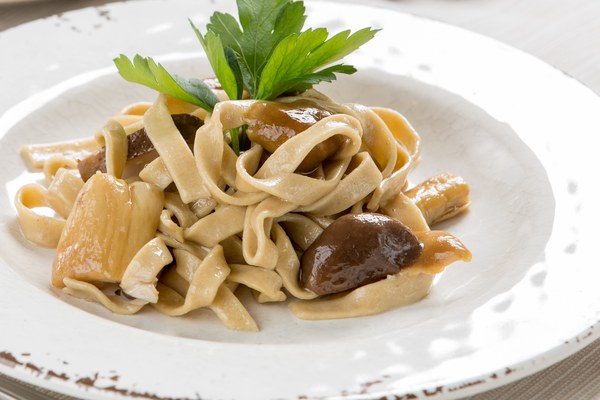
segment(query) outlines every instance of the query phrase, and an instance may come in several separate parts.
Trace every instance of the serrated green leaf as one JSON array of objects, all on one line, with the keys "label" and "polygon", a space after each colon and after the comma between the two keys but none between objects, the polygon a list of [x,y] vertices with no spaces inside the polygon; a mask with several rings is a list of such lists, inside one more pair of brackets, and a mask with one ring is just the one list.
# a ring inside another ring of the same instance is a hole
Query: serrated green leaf
[{"label": "serrated green leaf", "polygon": [[242,44],[240,40],[243,34],[237,20],[229,14],[219,12],[215,12],[211,17],[209,23],[206,27],[207,31],[211,31],[220,37],[224,47],[230,47],[240,54],[242,51]]},{"label": "serrated green leaf", "polygon": [[352,74],[356,72],[356,68],[350,65],[338,64],[300,77],[296,79],[289,81],[283,83],[275,89],[275,92],[280,93],[278,95],[289,92],[302,92],[321,82],[331,82],[337,79],[335,73]]},{"label": "serrated green leaf", "polygon": [[[222,87],[231,99],[240,99],[245,89],[249,92],[251,98],[268,100],[290,91],[304,91],[321,82],[330,82],[336,79],[336,73],[352,74],[357,70],[353,67],[342,63],[332,65],[371,39],[377,31],[367,27],[352,34],[348,31],[341,32],[328,39],[329,34],[325,28],[302,30],[306,19],[304,1],[286,0],[237,0],[239,22],[230,14],[215,12],[207,25],[205,36],[189,21],[201,44]],[[152,59],[136,55],[133,61],[122,55],[114,60],[120,74],[128,81],[139,83],[169,95],[212,111],[218,100],[213,91],[200,79],[186,79],[177,75],[172,75]],[[243,146],[245,138],[244,129],[240,131],[236,128],[230,132],[233,148],[238,152]]]},{"label": "serrated green leaf", "polygon": [[169,74],[163,66],[157,63],[151,58],[138,55],[134,56],[133,63],[126,55],[121,55],[113,60],[121,76],[128,81],[141,84],[163,93],[211,111],[218,100],[216,96],[208,86],[203,82],[197,79],[188,80],[179,76]]},{"label": "serrated green leaf", "polygon": [[240,25],[230,14],[215,13],[211,18],[207,28],[221,38],[223,45],[232,49],[237,55],[244,82],[253,98],[258,88],[262,70],[274,48],[282,39],[292,34],[300,32],[306,18],[304,14],[305,9],[302,2],[293,2],[289,0],[237,0]]},{"label": "serrated green leaf", "polygon": [[313,52],[310,55],[313,64],[321,66],[326,65],[341,59],[356,50],[361,46],[372,39],[378,30],[373,30],[370,28],[364,28],[350,35],[350,30],[343,31],[335,35],[329,39]]},{"label": "serrated green leaf", "polygon": [[224,48],[226,59],[233,73],[236,80],[237,93],[235,99],[241,99],[243,95],[244,85],[243,79],[243,75],[239,64],[239,60],[237,55],[233,49],[229,48]]},{"label": "serrated green leaf", "polygon": [[273,98],[272,94],[279,91],[275,89],[288,81],[292,81],[312,71],[307,64],[309,60],[308,55],[325,41],[327,37],[327,30],[323,28],[313,30],[309,29],[299,35],[292,35],[287,37],[278,44],[263,70],[261,78],[261,82],[255,98],[264,99]]},{"label": "serrated green leaf", "polygon": [[322,70],[318,70],[329,64],[339,60],[373,38],[377,31],[367,28],[350,35],[350,31],[343,31],[329,39],[327,30],[323,28],[312,30],[310,29],[298,35],[289,36],[280,42],[274,50],[262,73],[256,98],[265,99],[272,99],[289,90],[295,90],[300,87],[309,87],[322,81],[331,81],[335,79],[335,73],[351,73],[356,72],[354,68],[342,64]]},{"label": "serrated green leaf", "polygon": [[[173,77],[180,87],[199,100],[197,103],[192,103],[209,111],[213,110],[215,105],[219,101],[215,94],[210,87],[207,86],[205,82],[196,78],[187,79],[175,74],[174,73]],[[168,94],[170,93],[162,92]]]},{"label": "serrated green leaf", "polygon": [[[211,65],[221,85],[230,99],[235,100],[241,97],[243,83],[241,77],[241,73],[235,57],[231,60],[231,53],[228,58],[220,38],[213,32],[209,30],[204,37],[191,20],[190,22],[192,27],[203,47]],[[234,63],[235,72],[229,63]],[[230,53],[233,50],[229,49]]]}]

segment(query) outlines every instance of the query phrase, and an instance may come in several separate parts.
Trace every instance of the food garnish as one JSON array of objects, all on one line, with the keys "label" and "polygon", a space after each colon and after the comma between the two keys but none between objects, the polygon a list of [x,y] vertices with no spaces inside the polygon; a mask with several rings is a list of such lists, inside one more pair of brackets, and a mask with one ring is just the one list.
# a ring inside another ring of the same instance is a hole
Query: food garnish
[{"label": "food garnish", "polygon": [[[254,332],[260,328],[245,305],[248,290],[259,304],[289,301],[289,309],[297,318],[314,320],[357,317],[376,314],[420,300],[430,291],[434,277],[452,263],[471,260],[471,253],[460,240],[448,232],[432,229],[436,224],[465,211],[470,204],[468,184],[460,177],[444,173],[415,185],[408,178],[420,159],[421,137],[400,112],[388,108],[336,102],[311,86],[335,80],[337,73],[353,74],[356,68],[338,61],[371,39],[377,31],[369,28],[332,35],[324,28],[302,30],[306,17],[302,0],[237,0],[239,22],[229,14],[214,12],[203,34],[190,20],[192,28],[208,56],[217,78],[201,79],[176,76],[149,57],[122,55],[114,60],[122,77],[160,91],[153,102],[135,102],[114,116],[92,138],[58,143],[23,146],[22,156],[45,175],[45,184],[31,183],[22,187],[15,196],[15,206],[24,237],[37,245],[56,249],[52,271],[52,285],[75,297],[100,303],[117,314],[133,314],[148,306],[170,316],[180,316],[198,309],[209,309],[227,328]],[[39,214],[39,207],[53,209],[54,215]]]},{"label": "food garnish", "polygon": [[[192,27],[205,52],[217,78],[230,100],[241,99],[245,91],[250,99],[272,100],[285,93],[302,92],[323,81],[330,82],[336,79],[336,73],[351,74],[357,71],[353,66],[342,63],[331,65],[354,51],[373,38],[377,30],[364,28],[354,33],[345,30],[329,38],[329,31],[324,28],[302,30],[306,19],[304,1],[280,0],[237,0],[239,22],[231,14],[216,12],[211,16],[205,35],[190,21]],[[206,109],[211,112],[218,100],[208,85],[196,78],[187,79],[175,74],[170,74],[163,66],[152,59],[138,54],[131,61],[126,55],[121,55],[113,60],[120,74],[126,80],[144,85],[163,93]],[[232,148],[239,155],[241,139],[237,137],[238,131],[231,132]]]}]

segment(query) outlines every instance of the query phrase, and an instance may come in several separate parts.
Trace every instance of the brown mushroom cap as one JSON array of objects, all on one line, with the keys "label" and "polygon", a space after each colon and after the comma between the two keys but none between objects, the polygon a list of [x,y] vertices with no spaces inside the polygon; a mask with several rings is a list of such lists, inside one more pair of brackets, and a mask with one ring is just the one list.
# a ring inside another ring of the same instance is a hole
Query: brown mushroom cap
[{"label": "brown mushroom cap", "polygon": [[[82,180],[86,181],[98,171],[106,173],[106,152],[104,146],[100,150],[79,161],[78,168]],[[127,136],[128,148],[127,161],[148,153],[154,150],[154,146],[147,135],[143,127]],[[204,123],[198,118],[189,114],[173,114],[172,118],[177,128],[186,140],[192,139],[198,128]]]},{"label": "brown mushroom cap", "polygon": [[[290,103],[280,103],[267,101],[255,102],[245,114],[244,118],[248,125],[247,136],[252,142],[260,145],[271,154],[287,140],[304,131],[322,119],[334,114],[320,107],[307,99]],[[298,167],[298,173],[309,173],[318,167],[320,163],[332,155],[344,144],[345,140],[342,136],[336,135],[324,141],[313,148]]]},{"label": "brown mushroom cap", "polygon": [[402,268],[413,264],[422,253],[422,245],[417,238],[407,227],[397,220],[381,214],[371,213],[349,214],[339,218],[328,227],[303,254],[301,261],[300,281],[302,286],[319,295],[338,293],[374,282],[398,272]]}]

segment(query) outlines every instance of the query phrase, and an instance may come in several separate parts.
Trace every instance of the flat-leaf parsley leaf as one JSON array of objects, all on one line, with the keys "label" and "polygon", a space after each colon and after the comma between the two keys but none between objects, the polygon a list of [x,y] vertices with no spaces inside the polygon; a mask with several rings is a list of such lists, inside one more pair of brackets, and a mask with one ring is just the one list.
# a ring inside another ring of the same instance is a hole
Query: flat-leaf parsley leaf
[{"label": "flat-leaf parsley leaf", "polygon": [[[365,28],[353,33],[347,30],[330,37],[327,28],[309,29],[302,31],[306,19],[304,1],[284,0],[237,0],[239,23],[235,17],[227,13],[215,12],[210,19],[204,35],[190,20],[191,25],[205,52],[217,78],[229,98],[233,100],[241,99],[245,91],[249,98],[270,100],[289,92],[302,92],[321,82],[332,82],[338,73],[351,74],[357,71],[353,66],[337,62],[373,38],[377,30]],[[186,79],[168,72],[151,58],[137,55],[132,60],[123,55],[113,60],[120,74],[128,81],[139,83],[212,112],[218,98],[205,83],[198,79]],[[237,133],[232,136],[232,146],[238,153]]]}]

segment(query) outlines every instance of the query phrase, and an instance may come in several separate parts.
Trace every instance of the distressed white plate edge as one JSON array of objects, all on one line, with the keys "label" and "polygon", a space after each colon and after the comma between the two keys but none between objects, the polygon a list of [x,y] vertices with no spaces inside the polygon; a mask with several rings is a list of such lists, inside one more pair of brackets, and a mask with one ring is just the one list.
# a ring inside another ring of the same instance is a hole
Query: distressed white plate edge
[{"label": "distressed white plate edge", "polygon": [[[433,385],[423,389],[435,392],[439,386],[443,388],[436,398],[449,398],[466,395],[472,392],[490,388],[536,371],[572,353],[598,337],[598,311],[595,309],[596,314],[590,316],[590,323],[586,326],[581,326],[579,332],[564,341],[562,345],[558,345],[538,354],[537,357],[525,360],[506,366],[507,370],[488,371],[486,372],[500,373],[511,369],[511,373],[497,379],[489,379],[483,384],[471,386],[470,384],[483,376],[472,376],[465,380],[452,382],[439,382],[447,387]],[[593,94],[584,89],[567,77],[563,76],[559,78],[560,73],[519,52],[507,48],[472,34],[467,34],[468,37],[473,36],[473,43],[478,44],[486,42],[497,51],[505,51],[521,62],[526,62],[533,70],[545,72],[554,79],[562,79],[561,83],[570,88],[595,106],[597,105],[597,100]],[[62,385],[60,381],[52,380],[41,381],[36,375],[34,370],[23,362],[21,366],[4,368],[8,363],[0,363],[3,372],[30,382],[40,384],[59,390],[82,395],[80,390]],[[429,21],[420,20],[414,23],[428,25],[464,37],[465,33],[458,30]],[[39,21],[15,29],[13,33],[32,28],[38,28],[45,21]],[[86,392],[86,397],[90,395],[99,398],[104,398],[108,395],[106,391],[96,391],[91,387],[90,392]],[[447,391],[448,387],[458,387],[462,384],[467,386],[456,391]],[[68,13],[67,18],[76,19],[79,12]],[[402,390],[387,391],[388,394],[395,394],[402,395]],[[375,393],[352,396],[350,397],[365,397],[375,395]],[[121,5],[110,5],[105,8],[111,10]],[[416,79],[426,80],[426,77],[415,76]],[[3,273],[3,278],[15,276]],[[28,285],[15,285],[25,289]],[[47,20],[46,24],[51,25],[53,21]],[[417,393],[418,397],[425,395]],[[124,4],[125,9],[130,5]],[[378,393],[383,396],[386,393]]]}]

